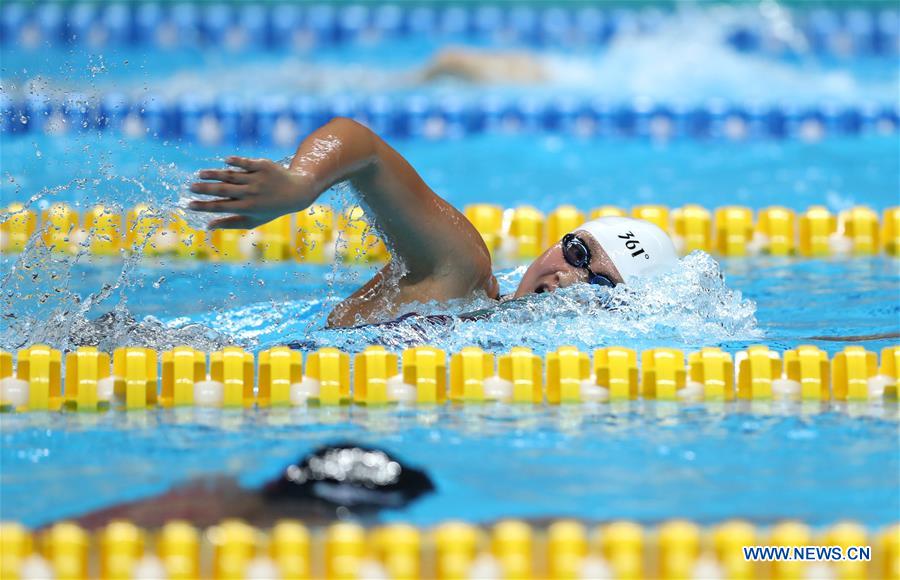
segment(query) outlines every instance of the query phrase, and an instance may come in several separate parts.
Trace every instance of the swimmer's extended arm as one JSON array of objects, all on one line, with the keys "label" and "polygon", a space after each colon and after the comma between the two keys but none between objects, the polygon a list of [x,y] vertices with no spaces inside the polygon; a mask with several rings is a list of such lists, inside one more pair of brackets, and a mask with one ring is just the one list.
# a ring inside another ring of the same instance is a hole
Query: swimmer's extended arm
[{"label": "swimmer's extended arm", "polygon": [[285,214],[306,209],[324,192],[337,183],[348,181],[355,187],[385,237],[392,252],[401,259],[407,271],[403,283],[438,282],[445,294],[460,296],[477,289],[493,290],[487,287],[493,283],[490,255],[481,237],[469,221],[458,211],[434,193],[403,157],[369,129],[349,119],[337,118],[315,131],[301,143],[288,170],[270,160],[229,157],[226,162],[240,170],[207,170],[199,172],[200,178],[212,181],[192,184],[191,191],[218,196],[223,200],[192,202],[191,210],[235,214],[209,223],[210,228],[252,228]]},{"label": "swimmer's extended arm", "polygon": [[501,84],[518,83],[527,84],[540,82],[546,80],[546,73],[540,60],[528,52],[507,52],[456,47],[450,47],[439,52],[420,73],[423,82],[429,82],[444,77],[452,78],[470,83],[487,84]]}]

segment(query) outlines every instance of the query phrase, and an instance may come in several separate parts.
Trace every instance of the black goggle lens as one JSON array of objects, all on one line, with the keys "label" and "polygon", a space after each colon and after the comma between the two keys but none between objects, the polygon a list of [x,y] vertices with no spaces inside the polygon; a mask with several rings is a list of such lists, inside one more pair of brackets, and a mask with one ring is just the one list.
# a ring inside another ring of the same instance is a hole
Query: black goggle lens
[{"label": "black goggle lens", "polygon": [[613,287],[616,285],[605,276],[593,273],[589,267],[591,260],[591,255],[590,251],[583,241],[578,238],[573,234],[569,233],[564,236],[562,240],[562,244],[563,257],[569,265],[587,270],[589,276],[588,283],[606,287]]},{"label": "black goggle lens", "polygon": [[583,242],[572,234],[566,234],[562,241],[562,247],[564,258],[571,266],[578,268],[586,268],[590,263],[591,257],[589,249],[585,246]]}]

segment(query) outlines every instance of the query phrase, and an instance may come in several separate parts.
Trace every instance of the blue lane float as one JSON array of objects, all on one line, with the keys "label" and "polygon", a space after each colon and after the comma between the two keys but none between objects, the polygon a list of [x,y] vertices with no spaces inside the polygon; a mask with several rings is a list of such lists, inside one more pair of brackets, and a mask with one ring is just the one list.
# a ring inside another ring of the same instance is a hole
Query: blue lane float
[{"label": "blue lane float", "polygon": [[150,95],[134,101],[121,93],[109,93],[95,97],[74,93],[59,101],[40,94],[17,100],[0,94],[0,132],[12,135],[90,131],[120,131],[132,136],[146,136],[206,143],[253,143],[287,145],[334,117],[352,117],[383,135],[402,138],[455,138],[487,133],[544,133],[595,137],[729,139],[816,139],[834,135],[894,134],[900,126],[900,111],[896,105],[868,105],[840,107],[829,104],[809,107],[744,105],[713,102],[694,107],[641,101],[616,104],[589,98],[570,97],[542,99],[531,96],[513,97],[490,95],[481,98],[377,95],[364,98],[339,96],[322,99],[309,96],[264,95],[252,100],[226,94],[210,99],[191,94],[169,100]]},{"label": "blue lane float", "polygon": [[807,53],[838,57],[851,57],[859,55],[874,55],[895,56],[900,53],[900,11],[893,9],[874,10],[861,8],[843,10],[817,9],[800,14],[795,37],[779,35],[752,25],[738,25],[729,33],[727,40],[732,47],[743,52],[763,52],[784,55]]},{"label": "blue lane float", "polygon": [[[214,46],[271,50],[362,42],[366,43],[416,36],[448,40],[562,46],[603,45],[619,34],[653,33],[671,10],[652,7],[632,9],[587,6],[566,7],[505,4],[471,5],[352,4],[337,6],[326,4],[194,2],[163,2],[105,3],[94,2],[54,3],[4,2],[0,8],[0,45],[37,49],[54,43],[95,46],[138,45],[167,48]],[[759,51],[784,55],[799,52],[838,56],[876,55],[893,56],[900,54],[900,12],[893,6],[865,8],[833,8],[801,9],[791,12],[795,32],[788,37],[763,21],[734,24],[726,36],[726,41],[739,51]]]}]

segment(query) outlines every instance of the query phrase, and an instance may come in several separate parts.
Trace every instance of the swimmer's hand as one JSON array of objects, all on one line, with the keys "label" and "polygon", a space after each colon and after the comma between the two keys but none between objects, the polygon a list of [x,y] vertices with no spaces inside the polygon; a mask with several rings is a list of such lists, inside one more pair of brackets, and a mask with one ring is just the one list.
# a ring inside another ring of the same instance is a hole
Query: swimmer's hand
[{"label": "swimmer's hand", "polygon": [[304,210],[314,202],[318,194],[310,174],[286,168],[270,160],[232,156],[226,159],[227,164],[238,169],[212,169],[199,171],[198,177],[206,181],[191,183],[190,190],[195,193],[219,197],[223,199],[207,201],[192,201],[188,207],[192,210],[205,212],[231,214],[208,222],[207,229],[252,229],[288,213]]}]

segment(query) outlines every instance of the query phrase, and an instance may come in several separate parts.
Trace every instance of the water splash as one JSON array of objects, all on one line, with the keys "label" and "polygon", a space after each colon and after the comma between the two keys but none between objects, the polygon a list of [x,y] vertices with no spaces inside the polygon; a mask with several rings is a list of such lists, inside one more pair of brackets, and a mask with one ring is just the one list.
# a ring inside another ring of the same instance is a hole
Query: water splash
[{"label": "water splash", "polygon": [[[691,7],[685,5],[661,21],[651,34],[636,32],[617,35],[604,53],[596,55],[577,55],[549,53],[544,57],[547,69],[553,71],[552,84],[575,91],[590,89],[591,95],[614,101],[643,98],[658,102],[689,104],[715,99],[743,103],[782,103],[796,105],[820,105],[824,102],[849,104],[875,101],[889,103],[895,102],[898,71],[894,65],[885,66],[882,76],[865,75],[863,67],[835,67],[816,61],[797,32],[786,11],[771,9],[772,2],[765,2],[760,8],[745,6]],[[728,44],[727,38],[734,28],[754,23],[797,53],[797,59],[781,59],[770,55],[738,52]],[[748,82],[748,79],[765,79],[764,83]]]},{"label": "water splash", "polygon": [[[138,345],[156,349],[166,349],[183,344],[212,351],[232,342],[228,337],[197,324],[167,325],[149,317],[139,322],[130,312],[127,303],[128,288],[144,282],[134,273],[142,259],[140,254],[146,242],[122,250],[122,263],[104,276],[95,275],[99,270],[91,266],[90,247],[94,237],[104,235],[92,229],[80,234],[72,232],[72,253],[61,252],[44,242],[43,235],[49,226],[45,224],[34,233],[22,253],[14,258],[4,256],[4,274],[1,284],[0,306],[4,323],[0,335],[0,349],[13,350],[33,344],[47,344],[65,351],[88,345],[111,351],[119,346]],[[72,283],[89,276],[96,290],[83,295],[71,289]],[[161,217],[159,210],[148,210],[149,217]],[[106,204],[110,211],[121,212],[121,207]],[[9,219],[5,214],[0,220]]]},{"label": "water splash", "polygon": [[755,319],[755,304],[727,286],[717,263],[708,254],[696,253],[683,259],[679,269],[656,279],[639,281],[610,290],[582,284],[572,286],[550,294],[535,295],[503,304],[487,317],[472,321],[456,319],[449,324],[418,327],[423,341],[452,351],[472,344],[499,352],[522,344],[540,352],[552,351],[563,342],[587,349],[616,344],[628,344],[638,348],[656,344],[709,345],[725,341],[758,339],[761,335]]},{"label": "water splash", "polygon": [[[679,269],[659,279],[606,289],[580,284],[549,294],[498,303],[483,296],[443,303],[407,304],[398,312],[418,314],[392,323],[345,329],[327,329],[324,322],[329,311],[372,273],[371,269],[334,265],[313,271],[313,284],[295,299],[273,287],[270,299],[234,308],[232,300],[187,317],[180,312],[187,303],[180,299],[172,310],[138,320],[129,309],[129,297],[147,284],[159,292],[174,292],[158,268],[142,270],[139,252],[125,252],[120,266],[99,270],[89,252],[92,231],[82,240],[75,255],[57,253],[44,246],[37,231],[25,251],[15,259],[2,281],[4,327],[0,334],[0,347],[9,350],[40,341],[65,350],[88,344],[110,349],[124,345],[142,345],[163,350],[182,343],[208,352],[232,343],[256,350],[293,341],[308,349],[331,345],[354,353],[375,342],[399,349],[414,344],[428,343],[451,351],[473,344],[497,352],[522,344],[543,353],[565,342],[587,349],[609,344],[650,345],[661,344],[708,345],[716,342],[759,339],[754,304],[727,286],[714,259],[699,252],[684,258]],[[236,265],[238,276],[211,264],[212,272],[193,272],[196,284],[265,286],[264,272],[258,265]],[[502,292],[512,292],[525,270],[524,266],[497,274]],[[348,187],[334,195],[341,208],[356,200]],[[171,208],[178,200],[168,193],[159,204]],[[80,292],[70,286],[90,284],[91,292]],[[477,310],[484,311],[475,319],[458,316]],[[172,276],[174,263],[164,274]],[[257,293],[249,291],[251,301]]]},{"label": "water splash", "polygon": [[[44,343],[65,351],[88,345],[110,350],[122,345],[139,345],[162,350],[181,344],[208,351],[236,343],[254,349],[257,339],[247,328],[257,317],[251,311],[241,313],[244,333],[231,333],[232,313],[222,306],[208,309],[209,325],[178,316],[180,308],[166,314],[167,322],[150,315],[139,320],[129,307],[129,298],[147,284],[159,292],[167,293],[159,268],[145,273],[141,268],[149,260],[141,255],[160,225],[154,222],[130,247],[126,244],[115,257],[94,257],[90,248],[95,238],[106,235],[101,231],[75,229],[69,232],[69,248],[63,252],[48,246],[44,239],[50,225],[42,223],[19,255],[2,255],[4,275],[0,281],[0,310],[4,323],[0,333],[0,348],[11,351],[32,344]],[[143,217],[163,223],[173,214],[182,217],[192,227],[203,230],[210,216],[186,210],[187,203],[196,197],[186,189],[196,174],[175,163],[161,163],[151,158],[137,177],[117,175],[109,164],[98,164],[92,178],[77,178],[66,184],[38,191],[22,205],[34,211],[46,210],[57,197],[81,199],[72,206],[80,210],[100,203],[111,213],[119,215],[139,203],[146,206]],[[334,263],[317,292],[323,304],[331,305],[314,317],[302,318],[304,327],[294,331],[305,334],[323,326],[328,310],[344,296],[334,290],[333,280],[341,279],[343,284],[360,284],[360,270]],[[207,276],[213,280],[197,281],[196,286],[210,285],[233,286],[238,282],[252,286],[265,286],[257,264],[240,264],[238,273],[218,270],[216,265]],[[347,186],[338,186],[325,196],[338,214],[357,203],[355,193]],[[265,307],[272,313],[285,313],[285,308],[273,302]],[[159,260],[169,273],[178,266],[168,258]],[[339,250],[346,243],[339,234],[334,243]],[[2,212],[0,222],[6,221],[12,214]],[[178,307],[193,302],[189,299],[182,299]],[[291,156],[278,161],[288,166]],[[214,165],[210,160],[195,160]]]},{"label": "water splash", "polygon": [[[142,253],[160,225],[153,224],[132,243],[124,242],[117,257],[93,258],[91,247],[95,240],[107,235],[102,229],[73,227],[66,235],[65,248],[54,247],[60,240],[48,241],[48,235],[55,226],[42,222],[19,255],[3,255],[4,276],[0,280],[0,309],[4,323],[0,333],[0,349],[13,350],[32,344],[44,343],[65,351],[89,344],[110,350],[123,345],[139,345],[154,348],[169,348],[177,344],[187,344],[197,347],[218,348],[231,343],[227,337],[196,325],[171,326],[152,319],[137,322],[126,305],[128,288],[144,283],[134,271],[142,262]],[[68,183],[38,191],[23,204],[25,208],[38,212],[49,207],[56,197],[67,195],[85,202],[72,204],[77,208],[101,204],[111,214],[124,215],[126,209],[138,203],[147,204],[143,217],[153,220],[167,218],[177,203],[170,192],[182,189],[183,183],[173,182],[172,166],[150,162],[144,167],[160,169],[153,178],[118,176],[110,165],[102,163],[102,159],[96,166],[93,179],[76,178]],[[92,277],[94,291],[82,294],[72,289],[73,283],[86,277]],[[98,277],[94,264],[119,264]],[[103,190],[102,198],[91,200],[91,191]],[[12,213],[4,212],[0,214],[0,224],[11,218]],[[133,233],[122,230],[123,240]],[[184,176],[177,172],[176,180]]]},{"label": "water splash", "polygon": [[[292,342],[305,350],[332,346],[356,353],[371,344],[381,344],[397,350],[418,344],[429,344],[451,352],[472,344],[498,353],[516,346],[527,346],[541,353],[557,348],[561,344],[571,344],[586,349],[615,344],[627,344],[635,348],[658,345],[707,346],[728,341],[759,339],[762,335],[755,318],[755,304],[727,286],[716,261],[706,254],[697,252],[684,258],[679,269],[654,280],[641,281],[609,289],[580,284],[551,293],[498,303],[483,296],[449,301],[406,305],[403,310],[417,314],[387,323],[352,328],[324,329],[324,316],[340,299],[339,295],[281,302],[277,304],[255,303],[214,315],[200,315],[195,321],[229,335],[235,340],[261,349]],[[524,266],[498,274],[503,291],[512,291],[524,271]],[[477,319],[466,318],[473,311],[479,311]]]}]

